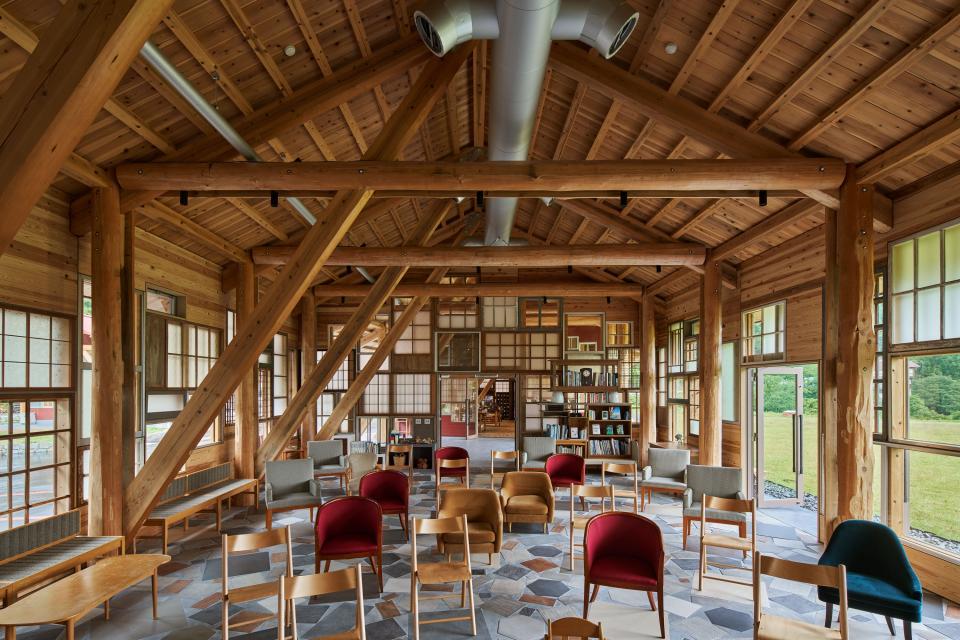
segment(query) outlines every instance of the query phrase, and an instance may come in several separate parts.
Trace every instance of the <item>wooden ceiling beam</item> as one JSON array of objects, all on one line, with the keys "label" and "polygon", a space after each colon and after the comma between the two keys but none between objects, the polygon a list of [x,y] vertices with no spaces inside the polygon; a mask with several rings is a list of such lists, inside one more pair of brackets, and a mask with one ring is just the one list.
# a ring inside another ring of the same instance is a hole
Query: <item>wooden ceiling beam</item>
[{"label": "wooden ceiling beam", "polygon": [[117,0],[110,3],[70,3],[62,8],[0,102],[0,199],[5,204],[4,214],[0,222],[0,254],[9,247],[21,226],[107,101],[172,0]]},{"label": "wooden ceiling beam", "polygon": [[[260,108],[234,125],[237,130],[254,148],[283,133],[292,130],[368,90],[372,87],[403,72],[409,67],[428,59],[429,53],[418,38],[411,37],[388,45],[372,57],[346,65],[333,76],[314,81],[301,88],[290,98],[278,100]],[[216,132],[186,145],[173,154],[164,156],[163,160],[172,161],[202,158],[213,160],[230,160],[237,156],[236,151]],[[124,211],[129,211],[162,195],[162,192],[127,191],[122,196],[121,204]],[[76,229],[89,231],[89,194],[82,197],[80,205],[74,208],[77,224],[71,223]]]},{"label": "wooden ceiling beam", "polygon": [[142,206],[136,210],[144,216],[164,223],[176,229],[186,237],[204,245],[230,260],[238,262],[246,262],[250,260],[249,254],[241,248],[222,238],[210,230],[160,202],[156,201]]},{"label": "wooden ceiling beam", "polygon": [[[340,242],[373,193],[367,191],[345,191],[338,194],[327,210],[325,223],[312,226],[307,232],[296,253],[250,317],[238,327],[237,336],[225,349],[210,371],[202,387],[194,393],[132,482],[126,487],[125,498],[124,530],[127,537],[132,538],[205,432],[264,348],[296,307],[334,249]],[[468,43],[441,59],[432,60],[419,80],[411,89],[369,150],[366,159],[395,159],[425,119],[452,78],[472,52],[473,46]]]},{"label": "wooden ceiling beam", "polygon": [[789,227],[807,218],[821,210],[821,205],[808,199],[804,199],[794,203],[754,225],[711,250],[711,256],[715,259],[724,260],[762,240],[779,234]]},{"label": "wooden ceiling beam", "polygon": [[[619,199],[621,193],[626,193],[632,204],[634,200],[653,199],[757,199],[761,191],[755,189],[741,190],[681,190],[677,189],[659,190],[616,189],[610,188],[558,192],[547,189],[498,189],[496,195],[503,197],[553,198],[557,200],[572,199]],[[444,190],[438,189],[427,191],[404,189],[400,190],[377,190],[372,200],[395,199],[412,199],[416,198],[431,199],[459,198],[464,196],[464,189]],[[166,191],[158,195],[178,198],[181,191],[185,191],[190,200],[217,198],[263,199],[267,195],[261,190],[230,190],[200,191],[189,189]],[[285,197],[313,198],[327,201],[335,195],[335,189],[318,190],[312,189],[304,190],[294,189],[282,192]],[[806,196],[795,189],[766,190],[769,198],[793,199]]]},{"label": "wooden ceiling beam", "polygon": [[241,199],[237,198],[226,198],[226,201],[251,220],[260,227],[265,230],[279,240],[286,241],[290,238],[285,232],[275,225],[262,213],[255,207]]},{"label": "wooden ceiling beam", "polygon": [[[149,126],[138,116],[110,97],[104,105],[104,109],[132,131],[157,148],[165,153],[170,153],[174,151],[174,146],[160,134]],[[39,39],[30,28],[19,20],[5,9],[0,8],[0,33],[9,38],[29,54],[33,53],[38,43]],[[95,184],[83,183],[89,186],[104,186]]]},{"label": "wooden ceiling beam", "polygon": [[671,83],[668,92],[676,95],[691,76],[696,66],[719,35],[728,19],[732,16],[738,4],[738,0],[724,0],[712,17],[707,27],[686,59]]},{"label": "wooden ceiling beam", "polygon": [[861,183],[871,183],[882,179],[891,173],[920,159],[939,148],[953,143],[960,139],[960,108],[950,113],[892,146],[857,167],[857,180]]},{"label": "wooden ceiling beam", "polygon": [[643,66],[646,56],[657,37],[663,25],[672,4],[672,0],[660,0],[650,20],[646,26],[642,36],[636,53],[630,65],[629,70],[630,74],[636,74],[640,72]]},{"label": "wooden ceiling beam", "polygon": [[[536,247],[522,246],[496,247],[487,246],[449,247],[438,246],[430,247],[337,247],[325,262],[329,266],[351,266],[380,267],[400,266],[423,267],[443,266],[458,267],[505,267],[544,268],[570,266],[700,265],[704,263],[706,250],[702,244],[676,242],[647,242],[631,244],[578,245],[574,244]],[[295,246],[266,246],[252,248],[252,257],[256,264],[286,264],[295,251]]]},{"label": "wooden ceiling beam", "polygon": [[694,216],[675,231],[670,236],[675,239],[680,239],[690,231],[708,219],[725,204],[723,200],[715,200],[700,209]]},{"label": "wooden ceiling beam", "polygon": [[[451,284],[400,283],[393,292],[394,297],[409,297],[422,296],[444,298],[452,297],[507,296],[596,297],[633,297],[643,295],[643,285],[620,282],[616,283],[586,282],[555,280],[546,281],[540,280],[502,283]],[[319,298],[354,297],[367,297],[371,291],[371,285],[316,285],[312,291]]]},{"label": "wooden ceiling beam", "polygon": [[292,88],[256,31],[237,0],[218,0],[264,69],[273,81],[278,89],[284,97],[288,97],[294,93]]},{"label": "wooden ceiling beam", "polygon": [[824,116],[817,118],[814,123],[793,139],[787,146],[792,150],[798,150],[813,141],[828,128],[836,123],[858,105],[886,87],[891,82],[901,75],[945,40],[960,29],[960,7],[957,7],[938,24],[929,29],[926,33],[896,56],[860,82],[852,91],[848,92],[838,101],[827,109]]},{"label": "wooden ceiling beam", "polygon": [[792,190],[836,190],[842,181],[844,162],[829,158],[779,158],[762,160],[646,160],[574,161],[394,162],[311,162],[287,163],[266,162],[186,163],[130,163],[117,166],[117,178],[123,189],[153,191],[304,191],[312,189],[349,189],[431,191],[474,193],[478,191],[498,192],[502,190],[552,192],[603,190]]},{"label": "wooden ceiling beam", "polygon": [[[363,58],[367,58],[373,55],[373,53],[355,0],[343,0],[343,2],[351,29],[358,44]],[[384,123],[390,115],[390,111],[387,99],[379,85],[373,88],[375,99],[380,110]]]},{"label": "wooden ceiling beam", "polygon": [[894,0],[871,0],[868,4],[849,25],[834,37],[823,50],[807,63],[776,96],[773,101],[750,122],[746,129],[752,132],[757,131],[770,121],[787,105],[803,91],[807,90],[811,81],[818,76],[837,59],[838,55],[851,45],[866,32],[887,9],[895,4]]}]

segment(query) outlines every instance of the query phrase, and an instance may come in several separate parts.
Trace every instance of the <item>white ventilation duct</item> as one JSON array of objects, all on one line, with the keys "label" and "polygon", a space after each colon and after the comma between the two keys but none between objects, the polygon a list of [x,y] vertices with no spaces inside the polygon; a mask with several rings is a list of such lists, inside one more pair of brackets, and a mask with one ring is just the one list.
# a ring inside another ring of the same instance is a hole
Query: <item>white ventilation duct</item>
[{"label": "white ventilation duct", "polygon": [[[458,44],[474,39],[494,40],[492,54],[488,160],[527,160],[540,96],[552,40],[579,40],[595,48],[606,58],[613,57],[626,41],[637,24],[638,14],[627,3],[610,0],[433,0],[414,14],[415,24],[422,39],[435,55],[442,56]],[[488,245],[509,245],[518,198],[508,198],[490,198],[486,200],[487,222],[484,243]]]}]

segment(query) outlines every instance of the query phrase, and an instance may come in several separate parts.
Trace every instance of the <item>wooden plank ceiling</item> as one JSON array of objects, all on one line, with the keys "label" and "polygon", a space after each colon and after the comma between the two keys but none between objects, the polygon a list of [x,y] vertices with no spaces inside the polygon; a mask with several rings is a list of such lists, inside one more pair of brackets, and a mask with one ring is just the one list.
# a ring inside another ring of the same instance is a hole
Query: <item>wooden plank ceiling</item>
[{"label": "wooden plank ceiling", "polygon": [[[626,69],[695,104],[804,154],[837,156],[861,165],[892,198],[909,185],[960,171],[960,125],[953,122],[960,95],[960,8],[950,0],[631,0],[642,16],[637,30],[611,64]],[[410,6],[403,0],[179,0],[151,38],[217,109],[232,122],[376,52],[410,34]],[[716,158],[719,152],[641,115],[635,107],[551,69],[543,92],[532,148],[533,159]],[[51,188],[52,196],[68,200],[86,194],[98,171],[128,160],[159,159],[212,129],[140,60],[136,61]],[[521,200],[514,233],[537,244],[624,242],[629,239],[583,215],[584,208],[621,215],[639,230],[716,247],[792,204],[774,199],[763,209],[753,200],[634,200],[623,212],[614,201],[579,201],[573,206]],[[391,110],[401,101],[420,68],[414,68],[256,149],[266,160],[357,160],[378,134]],[[403,155],[407,160],[435,160],[484,146],[487,47],[460,73]],[[273,208],[264,200],[195,199],[184,207],[174,198],[161,198],[166,211],[176,211],[240,249],[297,239],[305,224],[288,206]],[[5,91],[59,8],[59,0],[14,0],[0,3],[0,92]],[[396,245],[404,241],[430,201],[396,200],[384,203],[346,236],[347,244]],[[818,206],[733,252],[728,258],[733,265],[818,226],[823,220]],[[697,281],[693,272],[630,268],[593,271],[594,279],[650,283],[669,276],[657,289],[666,296],[686,290]],[[228,257],[160,216],[139,216],[140,227],[223,265]],[[325,202],[312,199],[305,204],[322,220]],[[677,43],[676,54],[666,53],[666,42]],[[466,201],[457,214],[464,216],[473,205]],[[887,152],[883,164],[867,162]],[[289,44],[297,50],[292,57],[283,52]],[[344,273],[329,269],[331,280]]]}]

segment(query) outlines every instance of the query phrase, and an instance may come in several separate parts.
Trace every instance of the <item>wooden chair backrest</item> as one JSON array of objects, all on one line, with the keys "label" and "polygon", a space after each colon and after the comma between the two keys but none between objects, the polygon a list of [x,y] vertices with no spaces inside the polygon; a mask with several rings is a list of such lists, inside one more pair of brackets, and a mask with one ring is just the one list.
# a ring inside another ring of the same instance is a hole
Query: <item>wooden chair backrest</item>
[{"label": "wooden chair backrest", "polygon": [[741,513],[751,513],[755,511],[755,501],[752,499],[743,499],[727,498],[704,495],[702,504],[704,509],[711,509]]},{"label": "wooden chair backrest", "polygon": [[222,595],[227,595],[229,591],[229,559],[230,553],[237,553],[283,545],[285,546],[286,564],[285,575],[293,576],[292,545],[292,539],[289,526],[267,531],[232,535],[222,534],[222,565],[221,569]]},{"label": "wooden chair backrest", "polygon": [[[387,447],[385,461],[385,467],[401,466],[413,469],[413,445],[388,444]],[[405,455],[405,464],[401,465],[394,465],[393,458],[396,455]]]},{"label": "wooden chair backrest", "polygon": [[848,640],[847,616],[848,602],[847,598],[846,569],[844,565],[834,566],[805,563],[769,556],[756,552],[754,558],[754,577],[755,625],[759,622],[762,615],[760,585],[762,575],[817,586],[836,588],[839,593],[839,612],[841,639]]},{"label": "wooden chair backrest", "polygon": [[410,537],[411,549],[411,572],[415,575],[418,564],[417,535],[440,535],[448,533],[463,533],[464,547],[464,565],[471,570],[469,534],[467,535],[468,529],[467,514],[461,516],[441,518],[412,518],[412,526],[412,533]]},{"label": "wooden chair backrest", "polygon": [[586,619],[575,617],[567,617],[547,622],[547,632],[544,640],[559,640],[569,638],[587,639],[594,638],[600,640],[604,639],[602,628],[602,623],[594,623]]},{"label": "wooden chair backrest", "polygon": [[441,459],[437,461],[440,468],[466,468],[469,463],[469,459]]},{"label": "wooden chair backrest", "polygon": [[572,494],[570,504],[571,522],[574,514],[574,497],[589,498],[601,498],[601,512],[606,512],[606,508],[607,500],[609,500],[611,509],[614,509],[614,487],[611,485],[571,485]]},{"label": "wooden chair backrest", "polygon": [[511,451],[503,451],[495,450],[491,452],[491,460],[497,459],[500,460],[515,460],[519,458],[519,451],[515,450]]},{"label": "wooden chair backrest", "polygon": [[[356,618],[355,627],[361,640],[365,640],[364,606],[361,564],[353,567],[336,571],[317,574],[310,574],[298,576],[280,576],[278,588],[278,609],[279,615],[278,640],[287,640],[285,634],[287,626],[285,618],[288,602],[294,599],[340,592],[354,589],[356,594]],[[292,638],[296,640],[297,633],[294,627]]]},{"label": "wooden chair backrest", "polygon": [[632,462],[628,463],[615,463],[609,462],[602,465],[602,473],[613,473],[625,475],[637,475],[637,464]]}]

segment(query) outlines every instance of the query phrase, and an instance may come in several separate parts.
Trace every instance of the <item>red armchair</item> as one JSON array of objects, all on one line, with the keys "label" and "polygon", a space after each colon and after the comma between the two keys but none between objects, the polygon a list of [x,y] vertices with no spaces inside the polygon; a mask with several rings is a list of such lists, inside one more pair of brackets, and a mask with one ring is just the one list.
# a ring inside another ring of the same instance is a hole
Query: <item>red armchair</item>
[{"label": "red armchair", "polygon": [[382,515],[380,505],[372,499],[359,496],[347,496],[333,499],[323,504],[318,510],[315,526],[315,572],[320,573],[320,562],[325,559],[324,572],[329,571],[330,561],[336,559],[368,558],[377,576],[381,593],[383,589],[382,564]]},{"label": "red armchair", "polygon": [[[469,488],[469,452],[464,448],[450,446],[452,447],[442,447],[436,450],[434,462],[436,483],[435,486],[439,500],[439,485],[444,478],[455,478]],[[457,461],[462,460],[467,462],[464,466],[444,467],[440,464],[441,460]]]},{"label": "red armchair", "polygon": [[[584,537],[584,608],[583,617],[587,618],[589,603],[596,599],[600,586],[646,591],[653,611],[658,609],[661,637],[666,638],[663,600],[665,556],[661,531],[655,522],[643,516],[628,512],[612,511],[596,515],[587,522]],[[657,604],[653,597],[653,592],[657,592]]]},{"label": "red armchair", "polygon": [[383,516],[392,515],[398,515],[406,538],[409,539],[407,528],[408,522],[408,507],[410,491],[408,476],[402,472],[390,470],[382,470],[365,474],[360,480],[359,495],[372,500],[379,504]]},{"label": "red armchair", "polygon": [[[572,486],[577,485],[584,485],[586,472],[584,458],[578,455],[570,453],[560,453],[548,457],[545,464],[545,471],[550,478],[554,490],[562,487],[570,489],[571,505],[573,504],[573,495]],[[585,508],[585,501],[581,497],[581,506]]]}]

